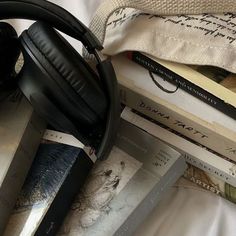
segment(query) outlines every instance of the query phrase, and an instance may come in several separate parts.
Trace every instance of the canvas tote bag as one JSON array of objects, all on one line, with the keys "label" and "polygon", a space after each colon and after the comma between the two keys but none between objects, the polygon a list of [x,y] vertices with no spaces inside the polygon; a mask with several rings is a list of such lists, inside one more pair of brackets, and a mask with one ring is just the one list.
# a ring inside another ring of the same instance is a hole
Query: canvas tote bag
[{"label": "canvas tote bag", "polygon": [[[104,0],[97,10],[89,26],[92,31],[102,43],[104,47],[103,53],[111,56],[127,50],[134,50],[144,52],[158,58],[187,64],[208,65],[217,66],[236,73],[236,13],[236,2],[232,0],[133,0]],[[85,56],[89,56],[85,51]]]}]

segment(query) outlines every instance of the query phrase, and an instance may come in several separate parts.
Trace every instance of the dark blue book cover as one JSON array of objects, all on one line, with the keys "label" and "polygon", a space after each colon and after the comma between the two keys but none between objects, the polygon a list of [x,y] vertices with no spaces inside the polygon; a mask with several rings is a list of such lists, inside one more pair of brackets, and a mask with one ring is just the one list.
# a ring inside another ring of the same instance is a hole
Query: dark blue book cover
[{"label": "dark blue book cover", "polygon": [[[78,193],[93,165],[93,162],[83,149],[83,145],[79,146],[74,144],[68,146],[68,139],[69,135],[65,134],[60,135],[60,133],[52,131],[51,136],[55,136],[53,140],[60,139],[60,143],[53,141],[43,139],[32,165],[20,194],[16,203],[14,212],[11,217],[5,233],[7,236],[14,235],[54,235],[64,218],[74,198]],[[67,144],[63,143],[63,138]],[[50,138],[50,134],[46,135]]]}]

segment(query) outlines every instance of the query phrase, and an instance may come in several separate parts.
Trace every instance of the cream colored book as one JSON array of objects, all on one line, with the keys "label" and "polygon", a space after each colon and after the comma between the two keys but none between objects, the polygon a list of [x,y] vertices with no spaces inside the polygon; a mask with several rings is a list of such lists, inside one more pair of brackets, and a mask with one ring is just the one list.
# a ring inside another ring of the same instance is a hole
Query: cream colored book
[{"label": "cream colored book", "polygon": [[24,182],[25,178],[33,160],[45,128],[46,124],[34,111],[29,103],[22,95],[19,91],[16,91],[6,99],[0,103],[0,235],[1,235],[13,208],[18,195]]},{"label": "cream colored book", "polygon": [[166,143],[181,153],[184,157],[186,162],[194,166],[199,168],[209,174],[216,177],[222,181],[227,183],[236,187],[236,167],[235,163],[230,162],[230,160],[222,156],[218,156],[210,150],[203,147],[195,142],[196,143],[192,142],[169,128],[160,124],[136,111],[127,107],[126,106],[121,115],[121,117],[136,126]]},{"label": "cream colored book", "polygon": [[[149,71],[150,76],[157,87],[169,93],[175,93],[179,88],[213,107],[226,114],[236,120],[236,94],[233,90],[234,85],[231,81],[235,81],[235,75],[221,68],[210,66],[202,66],[192,65],[190,66],[178,63],[162,60],[146,54],[134,51],[127,53],[128,58],[132,60]],[[177,87],[173,90],[169,90],[164,87],[166,86],[161,84],[166,82],[168,84],[170,83]]]},{"label": "cream colored book", "polygon": [[[225,71],[225,75],[223,75],[223,70],[214,67],[200,66],[193,66],[193,67],[186,65],[163,60],[160,60],[153,57],[150,57],[154,63],[156,61],[160,65],[162,65],[164,70],[169,78],[169,82],[170,81],[186,91],[192,95],[195,96],[203,101],[225,113],[235,119],[236,119],[236,93],[228,88],[217,82],[219,80],[221,80],[219,72],[217,75],[217,71],[221,72],[222,81],[228,77],[230,73]],[[172,76],[168,71],[173,73]],[[168,77],[162,77],[165,79]]]},{"label": "cream colored book", "polygon": [[[112,61],[118,78],[120,93],[122,102],[126,105],[137,110],[155,120],[175,130],[189,138],[235,161],[236,161],[236,120],[223,113],[179,88],[175,93],[167,93],[156,86],[149,74],[148,70],[128,59],[123,55],[120,55],[113,57]],[[168,89],[171,90],[177,87],[168,83]]]}]

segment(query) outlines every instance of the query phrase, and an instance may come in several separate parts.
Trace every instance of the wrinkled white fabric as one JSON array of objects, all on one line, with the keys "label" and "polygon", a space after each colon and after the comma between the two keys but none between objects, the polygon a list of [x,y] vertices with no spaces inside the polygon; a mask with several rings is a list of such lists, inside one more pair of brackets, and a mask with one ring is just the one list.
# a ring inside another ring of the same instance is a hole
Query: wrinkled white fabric
[{"label": "wrinkled white fabric", "polygon": [[183,181],[183,182],[172,188],[165,197],[136,231],[135,236],[141,236],[145,235],[150,236],[213,236],[236,236],[236,226],[235,222],[236,216],[236,209],[235,204],[232,203],[215,194],[188,183],[188,181]]},{"label": "wrinkled white fabric", "polygon": [[[158,205],[150,216],[138,230],[138,236],[204,236],[236,236],[236,226],[235,222],[236,216],[236,205],[235,205],[220,197],[209,192],[204,191],[199,188],[187,188],[182,186],[177,188],[172,188],[170,194],[165,197],[162,202]],[[54,0],[54,2],[64,7],[81,20],[87,25],[91,19],[91,17],[101,0],[88,0],[84,1],[76,0]],[[13,22],[17,27],[19,32],[29,24],[18,20]],[[76,50],[81,50],[81,46],[79,45]]]}]

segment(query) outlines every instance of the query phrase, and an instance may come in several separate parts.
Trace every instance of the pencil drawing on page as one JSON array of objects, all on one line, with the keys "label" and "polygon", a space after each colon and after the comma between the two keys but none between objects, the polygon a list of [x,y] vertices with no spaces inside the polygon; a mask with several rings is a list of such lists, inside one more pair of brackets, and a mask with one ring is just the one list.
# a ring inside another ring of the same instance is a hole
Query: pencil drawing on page
[{"label": "pencil drawing on page", "polygon": [[108,159],[96,165],[92,171],[84,188],[80,193],[72,206],[70,211],[58,235],[84,235],[87,229],[95,224],[99,222],[100,218],[107,215],[114,210],[110,207],[110,203],[115,196],[121,191],[136,172],[141,166],[141,163],[136,160],[116,147],[113,147],[112,153]]}]

